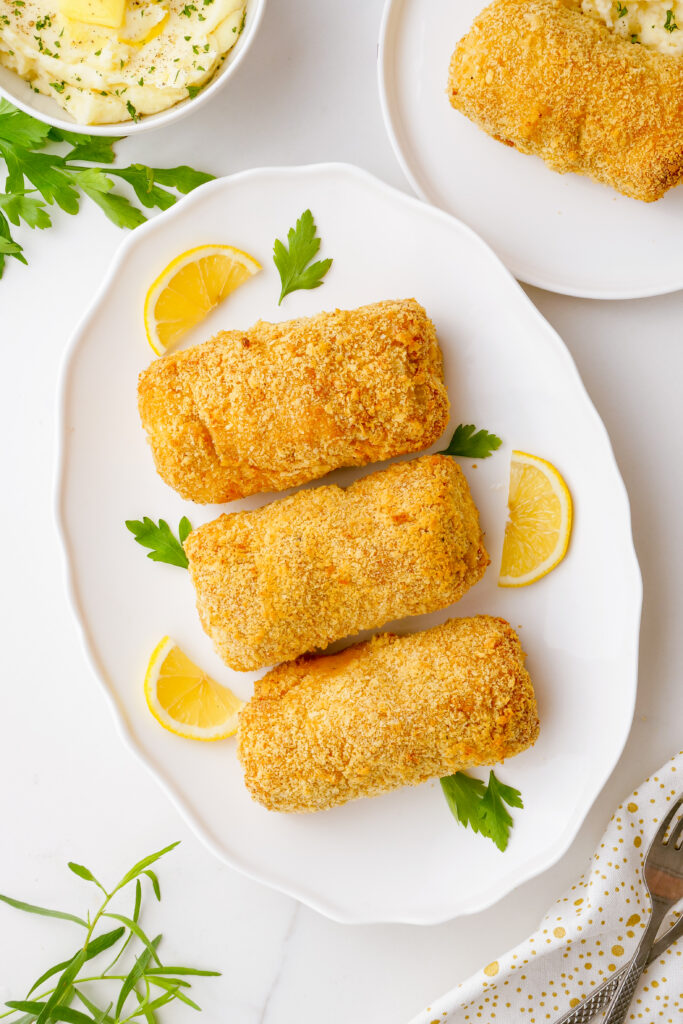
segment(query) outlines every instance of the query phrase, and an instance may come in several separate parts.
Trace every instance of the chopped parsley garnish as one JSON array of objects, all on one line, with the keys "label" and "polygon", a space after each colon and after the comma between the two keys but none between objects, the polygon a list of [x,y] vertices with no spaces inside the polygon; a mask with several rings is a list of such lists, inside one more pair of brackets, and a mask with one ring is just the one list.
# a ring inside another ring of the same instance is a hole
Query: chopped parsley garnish
[{"label": "chopped parsley garnish", "polygon": [[617,18],[621,18],[625,17],[628,12],[628,8],[624,5],[617,1]]},{"label": "chopped parsley garnish", "polygon": [[50,85],[54,90],[60,94],[64,92],[65,87],[66,83],[63,81],[59,83],[55,82],[51,82]]},{"label": "chopped parsley garnish", "polygon": [[201,86],[192,85],[188,85],[187,90],[189,98],[194,99],[201,90]]},{"label": "chopped parsley garnish", "polygon": [[127,111],[134,122],[140,121],[140,116],[134,106],[130,100],[128,100],[126,106]]},{"label": "chopped parsley garnish", "polygon": [[671,33],[679,29],[674,19],[674,14],[673,9],[669,9],[666,13],[666,19],[664,27],[667,32]]}]

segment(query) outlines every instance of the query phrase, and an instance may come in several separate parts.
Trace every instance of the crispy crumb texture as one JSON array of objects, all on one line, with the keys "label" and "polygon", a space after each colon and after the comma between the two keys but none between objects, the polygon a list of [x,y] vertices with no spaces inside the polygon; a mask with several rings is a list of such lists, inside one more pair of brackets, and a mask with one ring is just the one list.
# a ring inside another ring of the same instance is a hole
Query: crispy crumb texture
[{"label": "crispy crumb texture", "polygon": [[192,532],[184,544],[202,623],[222,658],[234,669],[247,670],[272,665],[397,618],[434,611],[458,600],[483,574],[489,561],[484,545],[477,512],[463,472],[452,458],[435,454],[400,463],[360,479],[345,489],[332,485],[305,490],[254,511],[226,514]]},{"label": "crispy crumb texture", "polygon": [[554,171],[583,173],[630,197],[648,202],[657,200],[683,177],[683,58],[660,54],[613,33],[604,24],[582,13],[571,0],[495,0],[474,22],[468,34],[458,44],[451,60],[448,93],[451,104],[497,140],[543,159]]},{"label": "crispy crumb texture", "polygon": [[276,324],[259,322],[248,331],[223,332],[207,343],[159,359],[140,375],[138,391],[139,411],[160,477],[184,497],[196,501],[221,503],[256,493],[282,490],[315,479],[341,466],[358,466],[427,448],[441,435],[449,419],[449,404],[443,380],[442,358],[434,326],[424,310],[414,299],[381,302],[350,311],[338,311]]},{"label": "crispy crumb texture", "polygon": [[472,766],[493,764],[527,749],[537,738],[539,726],[535,696],[518,637],[505,620],[480,616],[450,621],[427,631],[401,637],[387,633],[333,655],[302,658],[274,669],[256,684],[255,694],[240,714],[237,752],[244,770],[245,782],[253,798],[270,810],[293,812],[314,811],[443,776]]}]

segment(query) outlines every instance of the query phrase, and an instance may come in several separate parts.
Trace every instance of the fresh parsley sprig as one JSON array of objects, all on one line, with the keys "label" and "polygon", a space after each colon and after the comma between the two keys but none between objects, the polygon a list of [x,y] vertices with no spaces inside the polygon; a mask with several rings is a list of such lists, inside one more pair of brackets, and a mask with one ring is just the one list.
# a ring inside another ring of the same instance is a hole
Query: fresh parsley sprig
[{"label": "fresh parsley sprig", "polygon": [[311,212],[308,208],[297,221],[295,227],[289,229],[287,237],[288,249],[279,238],[274,241],[273,259],[280,275],[282,287],[278,305],[289,292],[302,289],[313,289],[320,286],[324,277],[332,264],[332,258],[310,263],[319,251],[321,241],[316,232],[316,226]]},{"label": "fresh parsley sprig", "polygon": [[477,430],[474,425],[460,424],[455,430],[450,442],[446,449],[442,450],[439,454],[478,459],[484,459],[490,457],[502,444],[502,439],[482,429]]},{"label": "fresh parsley sprig", "polygon": [[523,802],[519,791],[500,782],[491,769],[488,784],[463,772],[459,772],[441,779],[441,784],[449,806],[455,818],[466,827],[471,827],[475,833],[479,833],[493,841],[499,850],[503,851],[507,848],[510,830],[513,825],[513,820],[504,805],[523,809]]},{"label": "fresh parsley sprig", "polygon": [[136,541],[144,547],[152,549],[147,555],[149,559],[159,562],[164,562],[184,568],[188,567],[188,560],[183,547],[184,542],[192,530],[190,522],[185,516],[180,520],[178,528],[178,538],[174,535],[167,522],[162,519],[156,524],[150,518],[145,516],[142,521],[129,520],[125,522],[125,526],[134,536]]},{"label": "fresh parsley sprig", "polygon": [[[186,166],[164,169],[135,164],[122,168],[111,167],[115,159],[114,145],[120,139],[83,135],[54,128],[19,110],[5,100],[0,100],[0,169],[4,162],[6,173],[4,193],[0,193],[0,278],[4,270],[6,257],[10,256],[22,263],[27,263],[22,246],[13,235],[10,225],[41,229],[50,228],[52,221],[46,207],[55,205],[70,215],[77,214],[83,194],[97,204],[111,221],[120,227],[134,228],[146,220],[145,214],[124,195],[116,190],[115,178],[129,183],[142,207],[166,209],[178,200],[177,193],[187,193],[214,177]],[[55,152],[56,145],[63,149],[64,145],[70,147],[66,153]]]},{"label": "fresh parsley sprig", "polygon": [[[169,966],[162,963],[158,952],[162,939],[161,934],[150,940],[140,924],[142,901],[142,877],[149,879],[157,900],[162,901],[159,879],[150,866],[176,847],[177,842],[138,861],[110,891],[86,867],[69,861],[68,868],[80,878],[98,887],[105,896],[99,908],[85,917],[38,906],[0,895],[0,901],[27,913],[69,921],[86,930],[85,942],[81,933],[76,952],[69,958],[45,970],[31,987],[25,999],[7,1001],[8,1012],[0,1015],[11,1024],[47,1024],[54,1021],[65,1021],[71,1024],[122,1024],[144,1018],[149,1024],[156,1024],[156,1010],[176,999],[196,1010],[201,1008],[186,994],[191,985],[187,976],[219,976],[220,972],[183,966]],[[114,912],[110,906],[114,896],[135,882],[134,905],[129,915]],[[85,966],[108,950],[113,958],[104,969],[95,968],[85,973]],[[120,961],[131,965],[114,973],[113,969]],[[101,931],[107,921],[116,921],[116,927]],[[87,1012],[72,1005],[77,1001]],[[120,960],[127,949],[127,961]]]}]

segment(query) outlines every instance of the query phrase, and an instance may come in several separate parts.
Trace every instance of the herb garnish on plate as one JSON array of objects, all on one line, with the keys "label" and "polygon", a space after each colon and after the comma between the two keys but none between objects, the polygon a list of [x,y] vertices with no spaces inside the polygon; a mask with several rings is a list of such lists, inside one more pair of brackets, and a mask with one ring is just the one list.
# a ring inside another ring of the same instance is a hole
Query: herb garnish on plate
[{"label": "herb garnish on plate", "polygon": [[126,528],[134,535],[136,541],[144,547],[151,549],[147,555],[149,559],[159,562],[164,562],[184,568],[188,568],[188,560],[183,547],[184,542],[192,530],[192,526],[186,516],[181,518],[178,528],[178,538],[174,535],[167,522],[161,518],[156,525],[153,520],[145,516],[142,521],[129,520],[125,521]]},{"label": "herb garnish on plate", "polygon": [[455,430],[448,447],[437,454],[477,459],[489,458],[502,444],[502,440],[494,434],[488,433],[484,428],[477,431],[474,425],[460,424]]},{"label": "herb garnish on plate", "polygon": [[446,798],[453,815],[462,825],[471,827],[473,831],[491,839],[501,852],[507,848],[510,830],[513,825],[513,820],[504,805],[523,809],[523,802],[519,791],[500,782],[491,769],[488,784],[463,772],[457,772],[440,780]]},{"label": "herb garnish on plate", "polygon": [[311,211],[307,208],[296,223],[295,228],[290,228],[287,237],[288,247],[279,239],[275,239],[273,259],[280,275],[282,287],[278,305],[289,292],[302,289],[313,289],[320,286],[333,261],[328,259],[310,263],[319,251],[321,241],[316,232],[316,226]]}]

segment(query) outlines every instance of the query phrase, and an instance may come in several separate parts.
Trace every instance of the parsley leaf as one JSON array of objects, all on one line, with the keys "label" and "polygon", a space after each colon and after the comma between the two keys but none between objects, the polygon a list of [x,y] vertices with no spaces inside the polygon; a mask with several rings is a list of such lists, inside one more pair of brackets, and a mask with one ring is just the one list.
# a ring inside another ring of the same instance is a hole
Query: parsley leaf
[{"label": "parsley leaf", "polygon": [[144,517],[142,521],[129,520],[125,522],[126,527],[134,536],[136,541],[143,546],[151,549],[147,557],[154,561],[163,562],[181,567],[187,568],[189,563],[182,545],[193,528],[186,516],[181,519],[178,528],[178,538],[174,535],[167,523],[162,519],[156,524],[148,517]]},{"label": "parsley leaf", "polygon": [[674,14],[673,9],[669,9],[666,13],[666,19],[664,27],[667,32],[671,33],[679,29],[676,23]]},{"label": "parsley leaf", "polygon": [[130,228],[135,228],[146,220],[145,215],[130,203],[126,197],[112,192],[113,182],[100,168],[74,169],[77,184],[88,197],[103,209],[109,219],[119,227]]},{"label": "parsley leaf", "polygon": [[72,147],[64,158],[67,163],[79,160],[92,163],[109,164],[115,161],[114,144],[120,141],[119,137],[86,136],[51,127],[50,132],[50,140],[69,143]]},{"label": "parsley leaf", "polygon": [[199,186],[213,179],[213,175],[204,172],[200,172],[186,165],[181,165],[173,168],[153,169],[155,181],[162,185],[173,188],[182,193],[187,194]]},{"label": "parsley leaf", "polygon": [[493,840],[499,850],[504,851],[508,845],[509,831],[513,825],[513,821],[505,806],[523,808],[523,803],[520,791],[501,783],[491,769],[487,789],[480,803],[480,813],[481,817],[480,830],[482,834]]},{"label": "parsley leaf", "polygon": [[11,234],[9,223],[0,210],[0,278],[2,277],[5,266],[5,257],[9,255],[25,265],[27,261],[23,254],[22,246],[15,242]]},{"label": "parsley leaf", "polygon": [[6,100],[0,98],[0,138],[13,143],[23,148],[34,149],[45,145],[51,130],[49,126],[35,119],[16,108]]},{"label": "parsley leaf", "polygon": [[292,291],[303,289],[313,289],[320,286],[333,261],[328,259],[311,263],[320,248],[321,240],[316,234],[316,226],[311,212],[308,208],[296,222],[296,227],[289,229],[287,237],[288,249],[279,239],[275,239],[273,259],[280,275],[282,287],[278,305],[282,302],[283,298]]},{"label": "parsley leaf", "polygon": [[479,832],[479,807],[486,788],[485,783],[479,779],[469,776],[463,772],[459,772],[441,779],[441,785],[452,813],[463,826],[471,826],[475,832]]},{"label": "parsley leaf", "polygon": [[7,195],[0,193],[0,208],[11,223],[18,226],[22,220],[30,227],[42,229],[51,226],[51,220],[45,209],[45,203],[21,193],[15,193]]},{"label": "parsley leaf", "polygon": [[499,850],[503,851],[507,848],[510,830],[513,825],[513,820],[504,805],[523,809],[523,802],[519,791],[500,782],[491,769],[488,784],[463,772],[459,772],[441,779],[441,785],[451,811],[456,819],[465,826],[493,841]]},{"label": "parsley leaf", "polygon": [[130,184],[141,204],[148,208],[156,207],[165,210],[175,203],[176,198],[173,192],[167,190],[168,186],[184,194],[212,179],[211,175],[196,171],[186,166],[164,169],[151,168],[141,164],[135,164],[123,169],[111,168],[107,173],[121,178]]},{"label": "parsley leaf", "polygon": [[483,429],[476,431],[476,426],[461,424],[456,428],[447,448],[443,450],[438,454],[479,459],[489,458],[501,445],[503,440]]},{"label": "parsley leaf", "polygon": [[[42,229],[51,227],[52,221],[44,206],[55,204],[67,213],[77,214],[82,195],[95,202],[118,227],[134,228],[146,220],[145,214],[116,188],[115,178],[119,178],[130,186],[143,207],[166,209],[177,201],[177,192],[186,193],[214,177],[185,166],[165,169],[150,168],[138,163],[122,169],[111,166],[115,159],[114,146],[119,138],[88,136],[48,126],[17,109],[5,100],[0,100],[0,169],[4,161],[7,173],[0,199],[0,277],[4,269],[6,256],[11,256],[23,263],[27,263],[21,244],[12,237],[9,223]],[[64,154],[55,151],[57,146],[72,147]],[[49,152],[44,151],[51,144]]]}]

